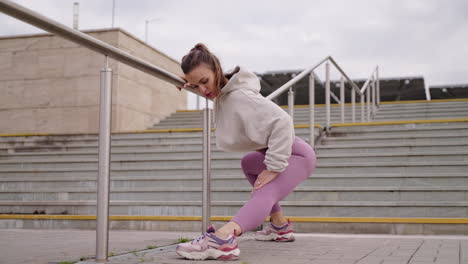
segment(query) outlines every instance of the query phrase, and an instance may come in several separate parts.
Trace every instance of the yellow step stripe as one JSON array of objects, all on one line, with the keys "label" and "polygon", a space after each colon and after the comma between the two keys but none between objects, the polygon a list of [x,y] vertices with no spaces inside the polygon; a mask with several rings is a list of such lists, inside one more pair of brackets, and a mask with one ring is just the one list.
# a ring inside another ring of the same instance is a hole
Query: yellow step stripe
[{"label": "yellow step stripe", "polygon": [[[418,100],[398,101],[391,101],[381,102],[381,104],[405,104],[426,103],[431,103],[452,102],[468,102],[468,98],[460,98],[458,99],[437,99],[429,101],[425,100]],[[309,103],[305,105],[295,105],[295,108],[304,108],[309,107]],[[324,107],[327,105],[323,104],[315,104],[315,107]],[[340,104],[334,103],[330,105],[332,106],[330,107],[336,107],[340,106]],[[281,105],[280,107],[284,108],[288,108],[288,106],[286,105]],[[349,103],[345,103],[345,106],[350,106],[353,104]],[[356,106],[360,105],[360,103],[356,102]]]},{"label": "yellow step stripe", "polygon": [[[203,128],[181,128],[177,129],[152,129],[137,131],[132,131],[112,133],[113,134],[129,134],[134,133],[132,134],[149,133],[165,133],[188,132],[203,132]],[[76,135],[98,135],[96,134],[65,134],[61,133],[57,134],[51,133],[15,133],[13,134],[0,134],[0,137],[17,137],[40,136],[64,136],[69,135],[67,136]],[[309,125],[295,125],[295,128],[309,128]],[[315,123],[314,127],[317,128],[323,127]],[[216,129],[212,128],[211,130],[213,131]]]},{"label": "yellow step stripe", "polygon": [[[294,222],[307,222],[314,223],[312,222],[331,223],[407,223],[430,224],[468,224],[468,218],[397,218],[363,217],[285,217]],[[7,219],[42,220],[95,220],[97,216],[91,215],[16,215],[0,214],[0,219]],[[201,221],[203,217],[195,216],[110,216],[110,220],[119,221]],[[220,216],[212,216],[211,221],[229,221],[234,217]],[[264,221],[268,221],[268,217],[267,219]]]},{"label": "yellow step stripe", "polygon": [[335,127],[340,127],[359,126],[380,125],[392,125],[407,124],[411,124],[432,123],[441,123],[462,122],[468,122],[468,119],[436,119],[432,120],[415,120],[393,121],[372,122],[356,123],[341,123],[333,124],[330,126]]}]

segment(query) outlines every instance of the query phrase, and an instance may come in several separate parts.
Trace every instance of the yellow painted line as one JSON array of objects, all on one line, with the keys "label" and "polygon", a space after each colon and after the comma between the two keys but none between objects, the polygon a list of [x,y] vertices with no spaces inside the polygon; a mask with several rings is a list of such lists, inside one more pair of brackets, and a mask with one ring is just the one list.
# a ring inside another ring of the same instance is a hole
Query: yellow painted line
[{"label": "yellow painted line", "polygon": [[[295,128],[310,128],[310,125],[306,124],[302,124],[298,125],[294,125]],[[318,124],[315,124],[314,127],[317,128],[322,128],[322,126]]]},{"label": "yellow painted line", "polygon": [[[455,102],[468,102],[468,98],[460,98],[458,99],[437,99],[429,101],[425,100],[418,100],[398,101],[389,101],[381,102],[381,104],[405,104],[422,103],[426,103]],[[307,104],[305,105],[295,105],[295,108],[307,108],[310,106]],[[315,104],[315,107],[325,107],[325,104]],[[340,106],[340,104],[334,103],[330,105],[332,106],[330,107],[335,107]],[[288,108],[288,106],[286,105],[281,105],[280,107],[284,108]],[[349,103],[345,103],[345,106],[350,106],[353,104]],[[361,104],[361,103],[356,102],[355,105],[357,106]]]},{"label": "yellow painted line", "polygon": [[[182,128],[178,129],[152,129],[140,131],[136,131],[122,132],[116,133],[119,134],[138,133],[163,133],[182,132],[203,132],[203,128]],[[214,131],[214,128],[212,128],[212,131]]]},{"label": "yellow painted line", "polygon": [[202,110],[178,110],[175,112],[200,112],[204,110]]},{"label": "yellow painted line", "polygon": [[418,100],[400,101],[391,101],[381,102],[381,104],[403,104],[422,103],[429,103],[448,102],[467,102],[468,100],[468,98],[461,98],[457,99],[436,99],[428,101],[426,100]]},{"label": "yellow painted line", "polygon": [[35,220],[48,219],[71,220],[95,220],[97,216],[89,215],[39,215],[41,214],[35,215],[16,215],[0,214],[0,219],[31,219]]},{"label": "yellow painted line", "polygon": [[[111,134],[128,134],[153,133],[166,133],[189,132],[203,132],[203,128],[181,128],[179,129],[151,129],[139,131],[115,132]],[[50,136],[71,135],[97,135],[95,134],[64,134],[42,133],[18,133],[16,134],[0,134],[0,137],[16,137],[27,136]],[[295,128],[309,128],[309,125],[295,125]],[[319,128],[323,127],[315,123],[314,127]],[[210,130],[215,131],[214,127]]]},{"label": "yellow painted line", "polygon": [[[201,132],[204,130],[201,128],[181,128],[179,129],[152,129],[137,131],[112,132],[114,133],[111,134],[119,134],[140,133],[162,133],[183,132]],[[79,134],[70,134],[56,133],[58,134],[50,133],[17,133],[13,134],[0,134],[0,137],[20,137],[25,136],[23,137],[34,136],[61,136],[82,135],[98,135],[96,134],[91,134],[87,133]],[[214,128],[212,128],[212,131],[214,131]]]},{"label": "yellow painted line", "polygon": [[356,123],[341,123],[333,124],[330,126],[335,127],[342,127],[359,126],[380,125],[389,125],[408,124],[412,124],[433,123],[441,123],[462,122],[468,122],[468,119],[438,119],[434,120],[415,120],[393,121],[372,122]]},{"label": "yellow painted line", "polygon": [[94,133],[7,133],[5,134],[0,134],[0,137],[17,137],[26,136],[24,137],[31,136],[69,136],[80,135],[78,136],[87,135],[98,135]]},{"label": "yellow painted line", "polygon": [[[308,103],[307,105],[295,105],[294,108],[309,108],[309,107]],[[324,107],[327,105],[323,104],[315,104],[315,107]],[[331,107],[338,107],[341,105],[339,104],[331,104]],[[280,107],[285,109],[289,107],[287,105],[283,105],[281,106]],[[353,104],[349,103],[345,103],[345,106],[350,106]],[[360,106],[360,103],[355,103],[356,106]]]},{"label": "yellow painted line", "polygon": [[[468,224],[468,218],[391,218],[369,217],[285,217],[294,222],[323,222],[332,223],[407,223],[430,224]],[[92,215],[14,215],[0,214],[0,219],[16,219],[39,220],[96,220],[96,216]],[[110,216],[110,220],[119,221],[201,221],[203,217],[197,216]],[[210,218],[213,221],[229,221],[234,217],[228,216],[214,216]],[[267,219],[264,221],[268,221],[268,217]]]},{"label": "yellow painted line", "polygon": [[355,217],[290,217],[289,219],[294,222],[329,222],[352,223],[409,223],[432,224],[468,224],[468,218],[393,218]]}]

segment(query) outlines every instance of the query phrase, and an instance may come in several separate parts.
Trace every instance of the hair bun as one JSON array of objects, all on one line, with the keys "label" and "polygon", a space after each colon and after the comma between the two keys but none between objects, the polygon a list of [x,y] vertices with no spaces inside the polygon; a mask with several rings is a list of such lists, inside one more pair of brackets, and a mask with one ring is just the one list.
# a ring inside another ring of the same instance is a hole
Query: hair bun
[{"label": "hair bun", "polygon": [[197,50],[207,52],[209,52],[208,48],[203,44],[201,43],[199,43],[195,45],[191,50],[191,51],[195,51]]}]

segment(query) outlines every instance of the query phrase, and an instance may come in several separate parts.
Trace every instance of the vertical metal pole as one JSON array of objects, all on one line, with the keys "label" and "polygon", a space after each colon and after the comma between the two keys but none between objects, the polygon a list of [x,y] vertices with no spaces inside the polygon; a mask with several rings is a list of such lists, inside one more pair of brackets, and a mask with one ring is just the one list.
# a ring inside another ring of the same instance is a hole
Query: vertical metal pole
[{"label": "vertical metal pole", "polygon": [[367,107],[367,122],[370,122],[370,99],[371,101],[370,92],[370,87],[368,86],[366,90]]},{"label": "vertical metal pole", "polygon": [[340,84],[340,97],[341,115],[341,123],[344,123],[345,121],[345,88],[344,77],[341,77]]},{"label": "vertical metal pole", "polygon": [[200,96],[196,95],[196,109],[199,110],[200,108]]},{"label": "vertical metal pole", "polygon": [[78,30],[79,28],[79,3],[77,2],[75,2],[73,8],[73,29]]},{"label": "vertical metal pole", "polygon": [[148,43],[148,28],[149,20],[145,20],[145,43]]},{"label": "vertical metal pole", "polygon": [[351,98],[352,114],[352,123],[355,123],[356,122],[355,109],[356,111],[355,106],[356,96],[354,88],[352,88],[351,91]]},{"label": "vertical metal pole", "polygon": [[312,71],[309,76],[309,124],[310,128],[309,143],[311,147],[314,147],[315,139],[315,81],[314,74]]},{"label": "vertical metal pole", "polygon": [[292,87],[289,88],[288,97],[288,111],[290,115],[293,122],[294,124],[294,93],[292,89]]},{"label": "vertical metal pole", "polygon": [[330,120],[330,77],[330,65],[328,61],[327,61],[325,65],[326,70],[325,74],[326,74],[325,93],[326,111],[326,127],[327,131],[329,130],[331,121]]},{"label": "vertical metal pole", "polygon": [[211,212],[211,116],[210,114],[211,112],[209,108],[208,100],[206,97],[205,101],[206,101],[204,112],[204,127],[203,150],[203,183],[202,214],[202,234],[206,231],[210,224]]},{"label": "vertical metal pole", "polygon": [[115,14],[115,0],[113,0],[112,11],[112,23],[111,28],[115,27],[114,26]]},{"label": "vertical metal pole", "polygon": [[380,98],[381,100],[380,95],[380,85],[379,72],[379,68],[377,65],[376,70],[376,78],[377,84],[376,82],[377,88],[377,106],[380,107],[380,101],[381,103]]},{"label": "vertical metal pole", "polygon": [[361,111],[361,123],[365,122],[364,118],[365,116],[365,97],[363,92],[360,97]]},{"label": "vertical metal pole", "polygon": [[371,93],[372,93],[371,99],[372,101],[371,105],[372,109],[372,118],[373,120],[376,114],[376,97],[377,99],[376,92],[376,82],[375,77],[372,77],[372,89]]},{"label": "vertical metal pole", "polygon": [[97,217],[96,242],[96,261],[107,261],[108,251],[109,207],[110,172],[110,158],[111,136],[111,123],[112,89],[111,85],[112,77],[112,70],[108,66],[108,58],[106,55],[106,60],[105,67],[101,70],[100,79],[100,107],[99,130],[99,146],[98,175]]}]

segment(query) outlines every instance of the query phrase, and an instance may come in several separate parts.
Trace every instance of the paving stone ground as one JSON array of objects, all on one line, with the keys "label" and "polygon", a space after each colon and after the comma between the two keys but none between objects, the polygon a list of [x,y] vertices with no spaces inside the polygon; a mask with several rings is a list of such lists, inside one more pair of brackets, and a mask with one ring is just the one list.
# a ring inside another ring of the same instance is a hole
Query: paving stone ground
[{"label": "paving stone ground", "polygon": [[[403,236],[381,235],[347,235],[325,234],[296,234],[297,240],[292,243],[280,243],[255,241],[252,232],[239,237],[239,247],[241,251],[241,259],[234,261],[227,262],[235,264],[277,263],[300,264],[396,264],[468,264],[468,236]],[[95,232],[79,230],[0,230],[0,263],[16,264],[31,263],[37,264],[56,263],[63,261],[76,261],[83,257],[92,256],[95,252]],[[110,251],[114,256],[110,257],[108,264],[133,264],[140,263],[157,264],[226,263],[226,261],[194,261],[183,259],[174,252],[175,244],[180,237],[194,238],[200,233],[188,232],[117,231],[110,231]],[[92,259],[79,262],[79,264],[94,263]],[[159,246],[154,249],[145,249],[149,246]]]}]

